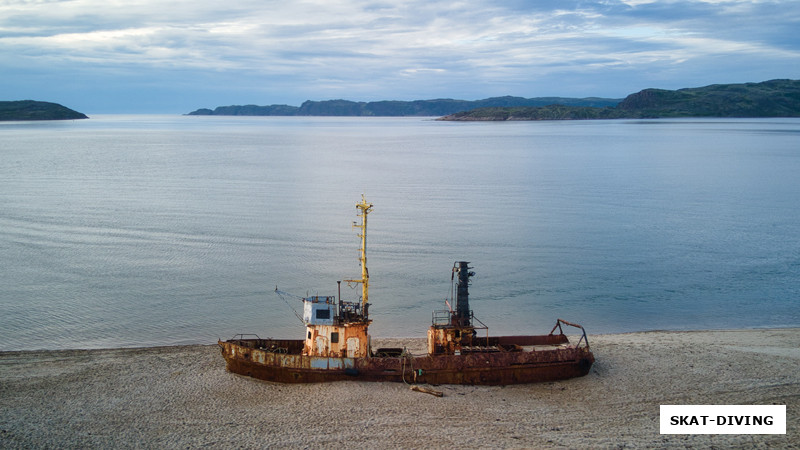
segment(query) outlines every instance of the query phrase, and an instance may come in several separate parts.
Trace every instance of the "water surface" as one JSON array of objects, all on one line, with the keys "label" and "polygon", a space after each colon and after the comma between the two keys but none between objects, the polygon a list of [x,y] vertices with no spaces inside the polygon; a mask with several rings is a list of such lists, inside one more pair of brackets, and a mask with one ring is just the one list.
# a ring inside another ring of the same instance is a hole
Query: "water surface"
[{"label": "water surface", "polygon": [[[81,121],[0,124],[0,324],[0,350],[107,347],[207,343],[243,332],[275,337],[302,338],[303,326],[274,292],[275,287],[297,294],[337,295],[335,281],[359,276],[355,205],[363,192],[375,206],[368,223],[373,336],[424,336],[433,310],[443,308],[454,260],[469,260],[477,273],[471,288],[472,310],[495,333],[545,333],[559,317],[583,324],[590,333],[646,330],[800,326],[800,119],[625,120],[492,123],[455,123],[416,118],[346,118],[147,116],[98,116]],[[352,300],[359,290],[343,287],[344,298]]]}]

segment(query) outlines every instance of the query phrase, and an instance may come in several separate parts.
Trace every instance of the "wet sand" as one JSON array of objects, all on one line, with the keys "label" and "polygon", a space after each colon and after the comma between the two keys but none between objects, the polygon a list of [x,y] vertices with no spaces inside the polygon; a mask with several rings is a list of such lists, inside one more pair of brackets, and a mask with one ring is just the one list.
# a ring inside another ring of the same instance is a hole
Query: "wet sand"
[{"label": "wet sand", "polygon": [[[98,350],[0,352],[0,448],[264,448],[268,447],[469,448],[568,448],[653,447],[800,448],[800,329],[684,332],[652,332],[590,336],[590,342],[597,361],[587,377],[557,382],[503,387],[469,386],[437,386],[445,395],[441,398],[413,391],[401,383],[338,382],[325,384],[285,385],[262,382],[228,373],[217,345]],[[663,404],[785,404],[787,417],[787,435],[659,435],[659,405]],[[414,352],[423,352],[424,340],[374,339],[374,346],[406,346]]]}]

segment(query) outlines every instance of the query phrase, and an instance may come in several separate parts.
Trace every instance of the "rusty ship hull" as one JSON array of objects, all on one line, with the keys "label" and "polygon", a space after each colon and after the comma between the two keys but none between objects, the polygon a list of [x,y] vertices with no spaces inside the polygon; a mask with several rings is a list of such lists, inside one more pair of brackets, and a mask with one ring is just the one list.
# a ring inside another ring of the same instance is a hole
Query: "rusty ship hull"
[{"label": "rusty ship hull", "polygon": [[309,383],[351,380],[364,381],[420,383],[433,384],[504,385],[551,381],[583,376],[588,373],[594,361],[594,357],[587,347],[572,346],[564,334],[535,336],[513,336],[489,338],[494,345],[473,351],[466,350],[460,355],[435,355],[413,356],[402,354],[391,356],[378,355],[358,358],[314,356],[304,355],[298,351],[303,347],[303,340],[237,339],[218,342],[229,372],[266,381],[288,383]]}]

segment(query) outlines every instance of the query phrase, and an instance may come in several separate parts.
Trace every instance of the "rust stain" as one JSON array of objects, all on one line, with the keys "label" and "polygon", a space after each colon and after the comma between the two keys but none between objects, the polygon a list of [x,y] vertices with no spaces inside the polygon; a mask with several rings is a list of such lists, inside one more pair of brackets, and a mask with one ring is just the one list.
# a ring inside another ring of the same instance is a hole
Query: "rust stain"
[{"label": "rust stain", "polygon": [[308,356],[301,353],[303,340],[275,340],[247,339],[219,341],[220,347],[229,371],[268,381],[291,383],[337,381],[346,380],[406,382],[410,383],[451,384],[502,385],[550,381],[586,375],[595,360],[588,347],[576,347],[567,345],[567,337],[563,335],[547,335],[543,336],[509,336],[489,338],[491,343],[497,343],[496,350],[467,352],[460,355],[435,355],[413,356],[406,354],[395,356],[377,356],[354,358]]}]

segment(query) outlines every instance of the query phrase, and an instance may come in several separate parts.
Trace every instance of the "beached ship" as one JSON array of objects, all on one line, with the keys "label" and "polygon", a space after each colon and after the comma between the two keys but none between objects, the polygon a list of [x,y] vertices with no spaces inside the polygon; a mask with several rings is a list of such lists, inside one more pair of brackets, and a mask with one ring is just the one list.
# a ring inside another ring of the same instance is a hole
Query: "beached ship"
[{"label": "beached ship", "polygon": [[[475,317],[469,305],[469,282],[474,273],[468,262],[455,262],[451,275],[451,300],[446,302],[448,309],[434,312],[427,338],[427,355],[413,355],[404,348],[372,348],[369,332],[369,273],[367,267],[367,217],[374,206],[363,198],[356,206],[360,220],[352,225],[359,229],[361,278],[342,281],[361,285],[361,298],[354,301],[343,301],[335,296],[314,296],[302,298],[305,339],[260,339],[254,335],[237,335],[232,339],[218,342],[228,370],[234,373],[268,381],[293,383],[350,380],[443,384],[501,385],[559,380],[586,375],[595,361],[583,327],[558,319],[550,334],[526,336],[490,336],[486,325]],[[576,327],[577,342],[571,344],[562,326]]]}]

